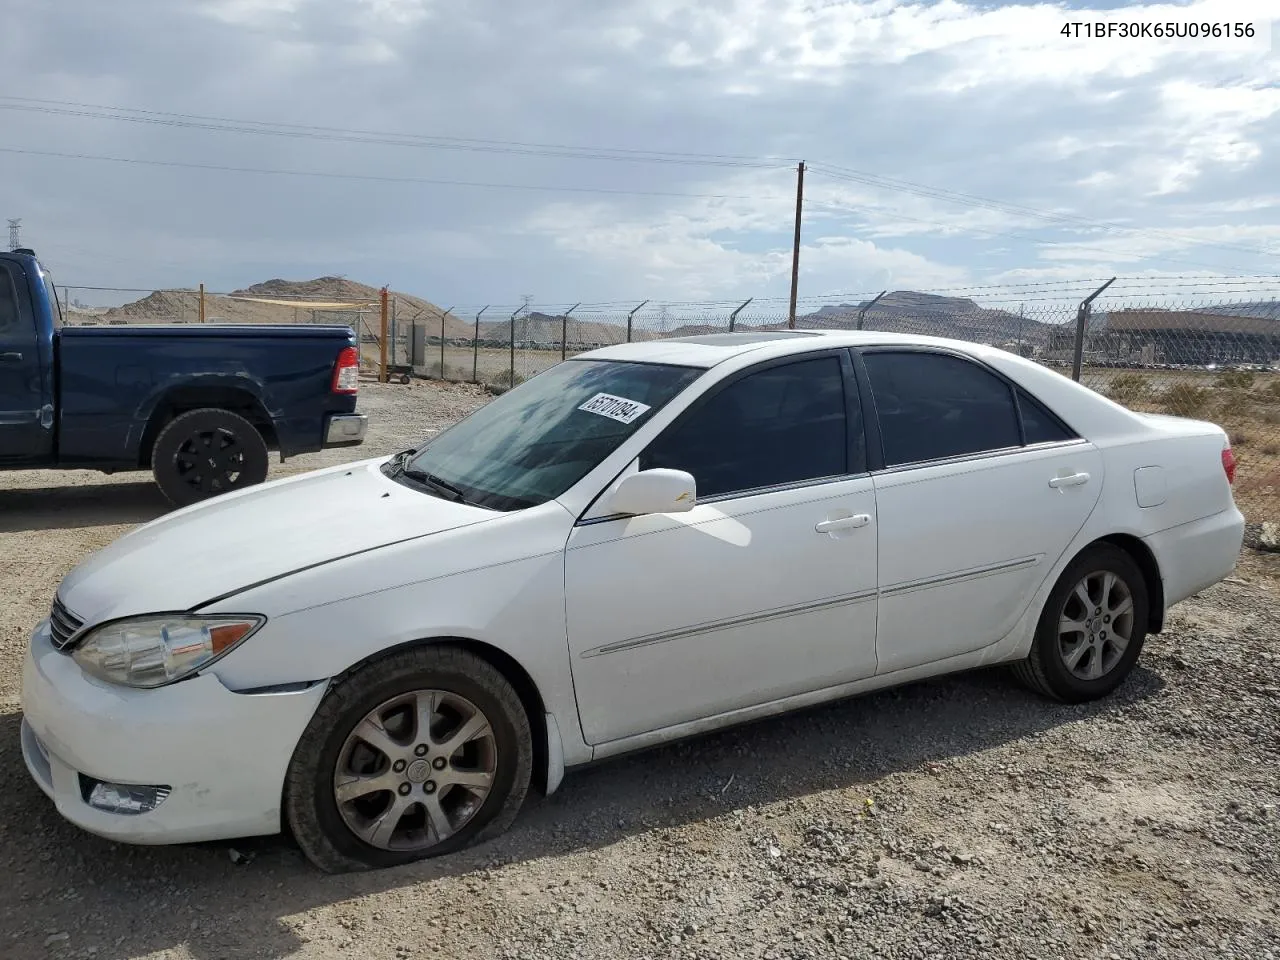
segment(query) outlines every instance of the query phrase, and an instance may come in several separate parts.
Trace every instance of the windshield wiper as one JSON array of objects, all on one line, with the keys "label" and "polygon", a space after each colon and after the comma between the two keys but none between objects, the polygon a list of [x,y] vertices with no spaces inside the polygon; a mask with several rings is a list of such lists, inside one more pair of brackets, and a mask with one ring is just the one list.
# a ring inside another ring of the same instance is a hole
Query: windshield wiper
[{"label": "windshield wiper", "polygon": [[444,493],[455,502],[466,504],[467,502],[465,495],[461,489],[428,472],[404,466],[400,466],[399,475],[435,488],[439,492]]},{"label": "windshield wiper", "polygon": [[388,464],[388,466],[393,473],[398,473],[403,469],[409,457],[416,453],[416,448],[410,448],[394,454]]}]

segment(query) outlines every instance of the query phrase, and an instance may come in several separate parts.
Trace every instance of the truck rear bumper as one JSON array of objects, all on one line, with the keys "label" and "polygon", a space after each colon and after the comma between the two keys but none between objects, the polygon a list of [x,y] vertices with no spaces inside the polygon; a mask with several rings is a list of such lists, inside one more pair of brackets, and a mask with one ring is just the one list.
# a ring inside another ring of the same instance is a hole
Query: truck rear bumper
[{"label": "truck rear bumper", "polygon": [[355,413],[331,414],[326,421],[322,446],[325,448],[341,446],[360,445],[363,441],[367,432],[368,420],[367,415]]}]

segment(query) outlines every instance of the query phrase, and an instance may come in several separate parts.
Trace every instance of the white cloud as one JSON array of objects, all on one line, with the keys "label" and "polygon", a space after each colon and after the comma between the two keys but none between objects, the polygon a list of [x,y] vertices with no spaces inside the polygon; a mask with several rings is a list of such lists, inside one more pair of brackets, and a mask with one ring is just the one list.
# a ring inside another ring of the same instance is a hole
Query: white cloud
[{"label": "white cloud", "polygon": [[[16,94],[277,122],[508,141],[506,152],[358,144],[5,110],[6,146],[206,164],[637,191],[636,196],[263,176],[0,155],[11,210],[65,281],[237,286],[270,276],[372,270],[378,279],[448,302],[549,299],[785,297],[789,284],[793,173],[713,165],[549,158],[519,144],[563,144],[724,155],[805,157],[809,162],[801,293],[1080,277],[1121,270],[1272,270],[1278,246],[1274,173],[1280,141],[1280,58],[1262,53],[1270,36],[1247,43],[1066,38],[1061,24],[1100,17],[1056,4],[795,0],[564,0],[522,5],[494,0],[205,0],[197,5],[64,0],[30,6],[0,38],[0,56],[23,84]],[[1124,22],[1280,20],[1280,0],[1201,0],[1188,4],[1131,4],[1104,15]],[[852,182],[824,174],[823,165],[873,172],[958,193],[1136,228],[1091,231],[1006,208],[952,202],[939,193]],[[737,199],[683,198],[651,194],[729,195]]]}]

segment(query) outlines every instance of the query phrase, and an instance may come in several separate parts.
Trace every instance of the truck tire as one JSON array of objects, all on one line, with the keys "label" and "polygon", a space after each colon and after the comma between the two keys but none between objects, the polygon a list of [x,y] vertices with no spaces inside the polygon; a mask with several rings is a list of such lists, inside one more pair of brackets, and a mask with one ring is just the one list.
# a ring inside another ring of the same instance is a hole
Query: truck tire
[{"label": "truck tire", "polygon": [[176,506],[186,506],[216,495],[258,484],[267,477],[269,456],[266,442],[253,424],[238,414],[218,408],[203,408],[186,412],[176,417],[162,429],[156,440],[151,457],[154,478],[164,495]]}]

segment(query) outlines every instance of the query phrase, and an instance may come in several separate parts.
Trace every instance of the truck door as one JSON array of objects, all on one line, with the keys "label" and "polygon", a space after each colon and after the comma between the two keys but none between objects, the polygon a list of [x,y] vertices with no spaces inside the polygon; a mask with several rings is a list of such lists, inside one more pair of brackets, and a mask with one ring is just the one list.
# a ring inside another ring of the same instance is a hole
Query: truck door
[{"label": "truck door", "polygon": [[47,395],[47,387],[52,380],[44,375],[44,361],[27,277],[22,267],[14,261],[0,260],[0,462],[9,464],[47,461],[53,454],[53,416],[52,397]]}]

